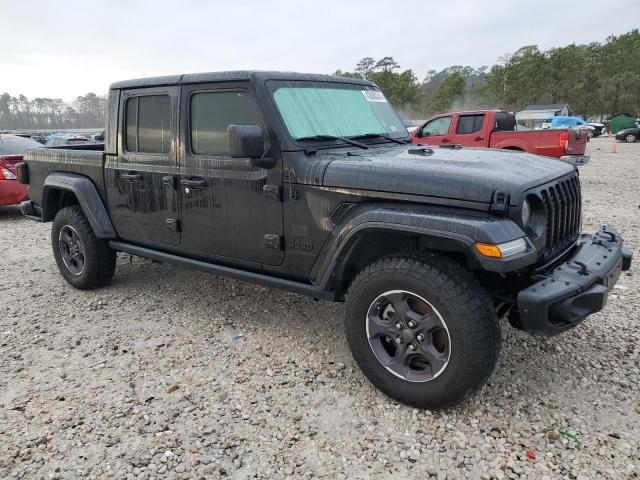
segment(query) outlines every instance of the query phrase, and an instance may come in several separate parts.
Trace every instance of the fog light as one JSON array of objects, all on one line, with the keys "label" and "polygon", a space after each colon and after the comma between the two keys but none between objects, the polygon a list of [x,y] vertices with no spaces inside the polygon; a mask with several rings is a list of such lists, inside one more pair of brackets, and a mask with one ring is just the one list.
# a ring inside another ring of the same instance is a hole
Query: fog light
[{"label": "fog light", "polygon": [[494,244],[476,243],[474,246],[476,250],[482,255],[489,258],[505,258],[527,251],[527,244],[524,238],[518,239],[500,244]]}]

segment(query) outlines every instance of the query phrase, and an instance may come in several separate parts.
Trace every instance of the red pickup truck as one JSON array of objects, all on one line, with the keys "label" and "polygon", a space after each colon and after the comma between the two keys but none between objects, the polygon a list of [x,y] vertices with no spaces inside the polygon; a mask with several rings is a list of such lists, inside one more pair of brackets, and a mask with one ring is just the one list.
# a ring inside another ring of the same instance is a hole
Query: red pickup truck
[{"label": "red pickup truck", "polygon": [[458,145],[473,147],[504,149],[529,152],[535,154],[558,158],[577,165],[586,164],[589,158],[585,153],[588,135],[578,130],[556,129],[534,130],[517,130],[516,117],[508,112],[489,110],[446,113],[430,119],[413,131],[411,135],[413,144],[444,145]]}]

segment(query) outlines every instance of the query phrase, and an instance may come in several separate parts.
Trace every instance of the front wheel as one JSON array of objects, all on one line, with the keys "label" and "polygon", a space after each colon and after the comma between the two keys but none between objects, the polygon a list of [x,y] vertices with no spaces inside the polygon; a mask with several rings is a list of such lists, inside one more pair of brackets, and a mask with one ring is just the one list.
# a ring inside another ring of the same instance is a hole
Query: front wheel
[{"label": "front wheel", "polygon": [[62,275],[69,284],[76,288],[85,290],[100,287],[108,284],[114,275],[116,262],[116,252],[110,248],[107,241],[96,238],[91,226],[80,206],[74,205],[63,208],[57,213],[52,226],[51,239],[54,256],[59,270]]},{"label": "front wheel", "polygon": [[371,382],[387,395],[403,403],[420,408],[434,409],[453,406],[481,387],[495,368],[500,348],[500,332],[490,297],[468,271],[449,259],[433,255],[422,258],[402,256],[384,258],[365,268],[354,280],[348,292],[345,318],[347,338],[355,360]]},{"label": "front wheel", "polygon": [[628,143],[634,143],[637,139],[637,138],[635,134],[627,134],[625,137],[625,141]]}]

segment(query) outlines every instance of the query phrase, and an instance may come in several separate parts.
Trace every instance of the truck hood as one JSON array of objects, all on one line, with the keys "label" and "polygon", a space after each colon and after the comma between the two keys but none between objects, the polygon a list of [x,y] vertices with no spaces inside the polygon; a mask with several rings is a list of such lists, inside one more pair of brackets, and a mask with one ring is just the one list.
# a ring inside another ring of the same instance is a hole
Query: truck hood
[{"label": "truck hood", "polygon": [[572,172],[574,166],[559,160],[516,151],[472,148],[433,148],[433,153],[424,155],[408,153],[422,148],[415,146],[406,146],[373,148],[338,156],[329,162],[323,178],[322,186],[446,198],[475,202],[490,203],[496,189],[511,196],[511,202],[518,202],[521,194],[525,191],[556,179]]}]

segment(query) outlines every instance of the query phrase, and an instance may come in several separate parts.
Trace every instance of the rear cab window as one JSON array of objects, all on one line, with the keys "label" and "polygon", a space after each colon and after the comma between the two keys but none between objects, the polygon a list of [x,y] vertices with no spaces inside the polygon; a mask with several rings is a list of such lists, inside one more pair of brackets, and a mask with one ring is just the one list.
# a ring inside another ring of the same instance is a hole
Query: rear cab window
[{"label": "rear cab window", "polygon": [[[494,131],[513,131],[517,130],[516,120],[514,115],[506,112],[497,112],[495,118],[495,126]],[[521,125],[525,127],[527,125]]]}]

